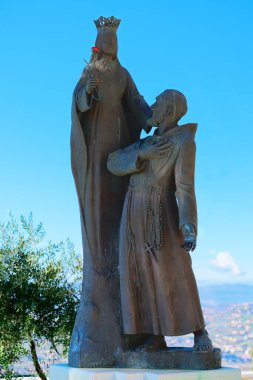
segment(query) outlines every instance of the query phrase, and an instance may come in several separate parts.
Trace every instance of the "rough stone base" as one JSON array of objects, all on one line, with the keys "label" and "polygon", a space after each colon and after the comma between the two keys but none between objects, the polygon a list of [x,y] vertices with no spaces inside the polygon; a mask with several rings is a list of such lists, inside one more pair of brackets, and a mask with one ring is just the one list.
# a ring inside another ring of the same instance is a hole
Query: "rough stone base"
[{"label": "rough stone base", "polygon": [[216,348],[209,352],[205,351],[206,352],[195,351],[191,348],[176,348],[166,348],[168,349],[155,352],[125,351],[120,353],[111,359],[113,360],[111,361],[104,362],[103,357],[98,361],[94,361],[94,356],[86,355],[74,355],[72,352],[72,361],[68,363],[75,368],[127,368],[158,369],[186,369],[197,370],[216,369],[221,368],[221,353],[220,349]]},{"label": "rough stone base", "polygon": [[197,352],[190,348],[167,348],[169,349],[156,352],[142,352],[128,351],[123,354],[118,367],[127,368],[158,369],[182,369],[199,370],[216,369],[221,368],[221,349],[215,348],[209,352]]},{"label": "rough stone base", "polygon": [[57,365],[52,365],[50,368],[50,380],[241,380],[241,374],[239,369],[229,368],[223,368],[207,371],[201,370],[197,371],[187,370],[151,370],[123,369],[89,369],[75,368],[62,364]]}]

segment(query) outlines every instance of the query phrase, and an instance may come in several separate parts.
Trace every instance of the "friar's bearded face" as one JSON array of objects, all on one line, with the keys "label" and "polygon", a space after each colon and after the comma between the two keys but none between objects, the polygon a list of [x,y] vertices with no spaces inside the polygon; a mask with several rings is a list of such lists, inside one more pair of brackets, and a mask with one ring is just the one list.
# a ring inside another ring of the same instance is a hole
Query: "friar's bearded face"
[{"label": "friar's bearded face", "polygon": [[162,96],[163,95],[158,95],[160,96],[156,97],[156,101],[151,107],[153,113],[151,118],[147,120],[147,124],[152,127],[158,127],[164,120],[166,111],[166,107],[165,100]]}]

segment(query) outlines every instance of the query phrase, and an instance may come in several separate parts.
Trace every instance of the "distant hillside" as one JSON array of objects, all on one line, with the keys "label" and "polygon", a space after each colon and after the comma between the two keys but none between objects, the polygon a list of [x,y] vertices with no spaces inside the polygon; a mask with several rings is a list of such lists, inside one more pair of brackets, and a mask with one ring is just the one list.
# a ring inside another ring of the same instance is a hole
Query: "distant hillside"
[{"label": "distant hillside", "polygon": [[228,284],[218,285],[200,286],[199,290],[201,301],[203,307],[218,307],[227,306],[231,304],[239,304],[247,302],[253,302],[253,286],[249,285],[237,284],[232,285]]}]

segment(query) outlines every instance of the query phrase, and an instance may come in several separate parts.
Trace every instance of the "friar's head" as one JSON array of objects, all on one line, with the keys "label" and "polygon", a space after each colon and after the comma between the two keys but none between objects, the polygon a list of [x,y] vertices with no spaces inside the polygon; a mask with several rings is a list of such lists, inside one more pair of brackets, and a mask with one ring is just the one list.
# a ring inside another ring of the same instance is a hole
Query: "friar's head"
[{"label": "friar's head", "polygon": [[152,127],[164,128],[171,127],[177,125],[178,121],[186,114],[187,110],[187,102],[185,97],[181,92],[172,89],[168,89],[156,97],[156,101],[151,107],[153,114],[151,118],[146,122]]}]

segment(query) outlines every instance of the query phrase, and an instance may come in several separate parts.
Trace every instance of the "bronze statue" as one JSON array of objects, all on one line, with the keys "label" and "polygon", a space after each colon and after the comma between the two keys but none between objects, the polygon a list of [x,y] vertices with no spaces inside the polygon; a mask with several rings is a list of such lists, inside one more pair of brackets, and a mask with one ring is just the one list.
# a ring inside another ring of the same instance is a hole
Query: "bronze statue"
[{"label": "bronze statue", "polygon": [[108,171],[106,166],[108,155],[115,150],[124,148],[138,139],[142,128],[149,130],[145,120],[152,115],[151,110],[139,93],[129,73],[120,63],[117,56],[118,47],[116,34],[120,21],[113,17],[107,18],[101,17],[95,21],[97,29],[97,38],[90,62],[85,68],[74,91],[72,109],[71,154],[72,169],[79,201],[82,231],[84,266],[82,295],[69,350],[69,364],[78,367],[105,367],[112,366],[115,361],[115,353],[119,351],[121,346],[121,333],[118,264],[118,233],[123,204],[128,182],[127,178],[114,176]]},{"label": "bronze statue", "polygon": [[[151,109],[139,93],[129,73],[118,61],[117,29],[121,21],[113,17],[107,18],[101,17],[96,21],[97,35],[90,61],[85,68],[74,90],[72,106],[71,161],[80,210],[84,261],[82,294],[69,349],[69,365],[76,367],[183,368],[200,369],[220,368],[221,360],[220,349],[212,349],[212,343],[206,331],[194,275],[192,271],[189,251],[196,249],[197,215],[194,188],[195,133],[197,124],[178,125],[179,120],[187,110],[186,100],[182,94],[174,90],[167,90],[159,96]],[[166,348],[164,336],[186,334],[191,332],[195,335],[194,350]],[[142,129],[149,133],[152,126],[158,126],[154,136],[139,140]],[[199,351],[203,351],[200,356],[195,354]]]},{"label": "bronze statue", "polygon": [[195,155],[195,135],[197,124],[178,125],[179,120],[187,111],[187,103],[183,94],[175,90],[166,90],[156,98],[156,102],[152,107],[153,115],[149,122],[150,126],[158,126],[154,135],[110,154],[108,161],[108,169],[117,176],[131,175],[123,211],[120,230],[120,240],[119,263],[123,329],[124,334],[144,334],[145,341],[138,347],[142,350],[151,351],[166,349],[164,336],[175,336],[194,333],[194,351],[212,351],[212,343],[206,331],[194,275],[192,269],[190,251],[195,249],[197,232],[197,212],[194,185]]}]

